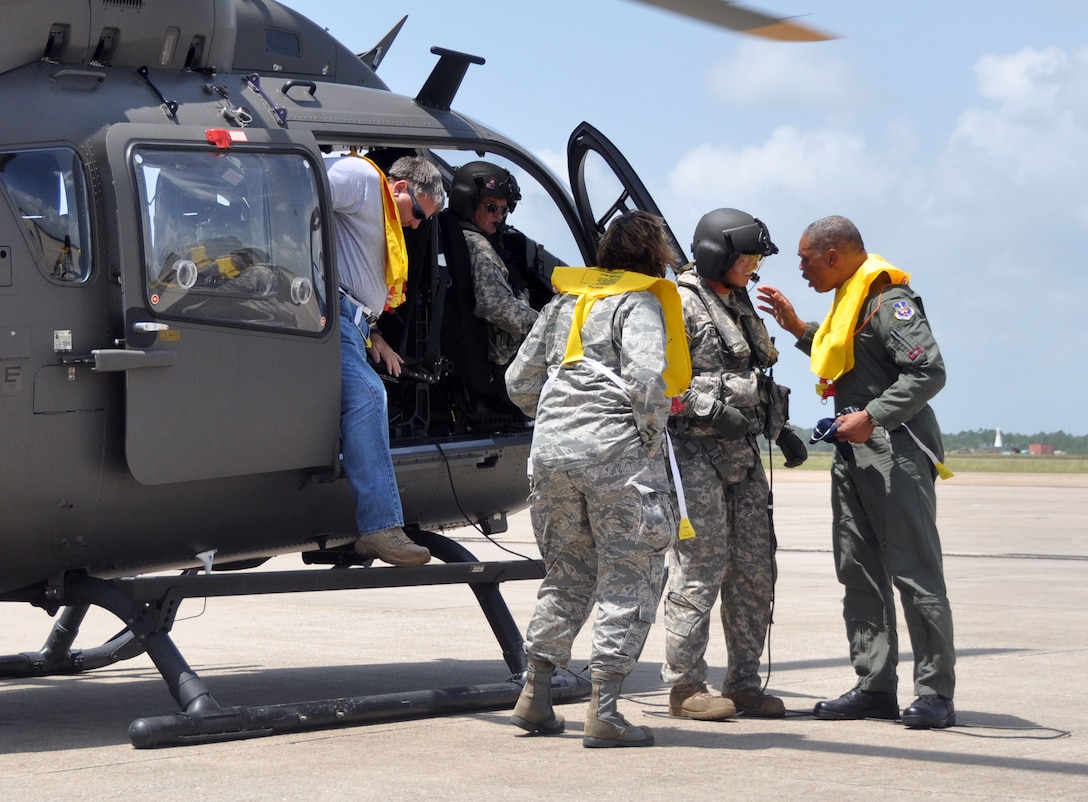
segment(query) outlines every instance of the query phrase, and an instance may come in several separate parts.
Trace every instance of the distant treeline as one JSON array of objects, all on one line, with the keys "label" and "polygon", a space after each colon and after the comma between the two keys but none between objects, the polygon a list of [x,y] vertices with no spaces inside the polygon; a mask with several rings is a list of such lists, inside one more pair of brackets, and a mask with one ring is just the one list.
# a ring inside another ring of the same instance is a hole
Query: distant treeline
[{"label": "distant treeline", "polygon": [[[1043,444],[1052,446],[1055,452],[1060,452],[1071,455],[1088,456],[1088,435],[1082,436],[1071,435],[1062,431],[1027,435],[1002,431],[1002,450],[1027,452],[1030,444]],[[962,431],[954,434],[942,433],[943,444],[946,452],[966,450],[978,452],[993,452],[997,433],[995,429],[980,429],[969,431]],[[817,452],[832,449],[832,444],[819,443],[807,447]],[[798,428],[798,433],[807,441],[810,430]]]},{"label": "distant treeline", "polygon": [[[1007,450],[1018,450],[1026,453],[1030,444],[1042,444],[1052,446],[1054,450],[1073,455],[1088,455],[1088,436],[1079,436],[1068,434],[1063,431],[1046,433],[1022,434],[1002,431],[1002,449]],[[953,434],[944,433],[942,436],[946,452],[964,449],[980,451],[993,450],[997,432],[995,429],[979,429],[971,431],[963,431]]]}]

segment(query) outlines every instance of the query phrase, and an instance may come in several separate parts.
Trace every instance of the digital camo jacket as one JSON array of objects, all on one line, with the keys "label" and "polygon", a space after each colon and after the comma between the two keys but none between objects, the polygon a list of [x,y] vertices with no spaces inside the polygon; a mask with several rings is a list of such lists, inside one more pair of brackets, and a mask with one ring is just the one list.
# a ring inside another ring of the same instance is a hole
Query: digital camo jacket
[{"label": "digital camo jacket", "polygon": [[[705,423],[714,401],[738,408],[750,418],[749,437],[733,441],[721,440],[716,441],[736,475],[737,482],[758,457],[755,446],[755,437],[766,428],[770,402],[769,389],[772,385],[762,372],[777,361],[778,354],[763,323],[742,291],[720,296],[704,286],[693,269],[680,274],[678,279],[692,363],[692,380],[690,388],[682,395],[683,409],[671,421],[673,432],[680,438],[712,437],[713,433]],[[775,425],[780,428],[785,417]]]},{"label": "digital camo jacket", "polygon": [[[570,295],[558,295],[545,306],[505,376],[510,399],[535,420],[533,462],[558,470],[604,461],[641,445],[654,455],[662,448],[669,407],[664,390],[666,332],[661,307],[652,292],[636,292],[597,299],[581,331],[584,355],[607,366],[626,382],[628,390],[623,390],[584,361],[559,368],[566,350],[576,299]],[[556,377],[545,392],[545,384],[553,373]]]},{"label": "digital camo jacket", "polygon": [[524,337],[532,327],[539,314],[530,305],[527,291],[516,292],[511,283],[508,269],[486,236],[470,223],[461,221],[471,264],[476,302],[474,314],[487,322],[488,338],[488,360],[496,364],[505,365],[512,359]]}]

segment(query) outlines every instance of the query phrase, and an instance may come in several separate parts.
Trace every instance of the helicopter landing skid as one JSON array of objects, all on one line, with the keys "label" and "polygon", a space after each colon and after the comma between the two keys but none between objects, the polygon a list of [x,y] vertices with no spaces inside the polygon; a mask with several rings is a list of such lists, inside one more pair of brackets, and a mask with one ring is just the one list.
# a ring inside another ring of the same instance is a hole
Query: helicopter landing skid
[{"label": "helicopter landing skid", "polygon": [[[524,684],[527,665],[520,633],[499,591],[500,582],[543,577],[541,562],[527,559],[480,562],[462,545],[436,533],[413,530],[411,536],[445,564],[408,568],[305,570],[235,574],[185,572],[180,575],[108,580],[78,575],[66,582],[65,606],[41,652],[0,658],[0,677],[81,673],[147,652],[182,710],[172,715],[136,719],[129,727],[130,742],[138,748],[184,745],[487,710],[512,708]],[[294,704],[239,707],[220,707],[201,678],[189,666],[169,635],[182,599],[191,598],[446,584],[469,583],[500,645],[511,674],[504,682],[411,692],[341,698]],[[83,619],[91,605],[108,610],[127,624],[125,629],[102,646],[86,650],[70,649]],[[554,678],[551,693],[556,702],[587,697],[589,685],[565,673]]]}]

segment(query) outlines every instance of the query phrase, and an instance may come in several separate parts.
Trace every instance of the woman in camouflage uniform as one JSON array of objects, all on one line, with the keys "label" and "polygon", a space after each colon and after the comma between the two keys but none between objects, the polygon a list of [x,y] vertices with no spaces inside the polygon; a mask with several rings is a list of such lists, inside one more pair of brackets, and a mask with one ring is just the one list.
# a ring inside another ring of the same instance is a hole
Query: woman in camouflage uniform
[{"label": "woman in camouflage uniform", "polygon": [[[589,666],[593,690],[582,743],[586,747],[648,746],[654,742],[650,728],[632,725],[615,709],[622,683],[635,665],[656,612],[663,578],[664,558],[676,534],[677,525],[663,450],[669,407],[666,386],[668,333],[661,303],[652,291],[603,293],[589,304],[576,292],[565,292],[554,275],[559,294],[545,307],[505,375],[510,398],[536,422],[531,457],[531,521],[547,571],[527,633],[528,679],[511,722],[531,732],[562,733],[564,722],[551,708],[550,687],[554,668],[569,666],[572,643],[597,602]],[[622,278],[624,271],[634,271],[643,285],[676,295],[675,286],[662,276],[674,258],[660,218],[635,210],[615,219],[602,239],[597,257],[602,270],[557,267],[557,276],[565,270]],[[580,332],[580,349],[570,346]]]}]

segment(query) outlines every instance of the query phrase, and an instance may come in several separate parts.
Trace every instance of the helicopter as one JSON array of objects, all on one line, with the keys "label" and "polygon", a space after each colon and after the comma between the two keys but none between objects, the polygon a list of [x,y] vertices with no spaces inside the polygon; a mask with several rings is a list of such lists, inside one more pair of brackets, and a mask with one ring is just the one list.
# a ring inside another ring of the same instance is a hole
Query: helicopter
[{"label": "helicopter", "polygon": [[[510,269],[543,306],[556,264],[593,264],[598,239],[611,217],[631,206],[659,212],[623,155],[586,122],[568,140],[571,191],[539,160],[512,140],[451,109],[461,81],[481,57],[435,47],[436,65],[414,98],[391,91],[376,73],[406,17],[367,53],[355,54],[308,18],[273,0],[0,0],[5,21],[0,52],[0,94],[8,108],[32,109],[33,125],[5,126],[0,143],[0,411],[5,447],[0,454],[0,602],[34,605],[58,618],[41,649],[0,657],[0,678],[78,674],[146,654],[161,674],[181,712],[135,720],[128,733],[136,748],[183,744],[514,705],[526,667],[521,635],[500,594],[500,583],[544,576],[539,560],[481,561],[443,531],[472,524],[489,537],[505,532],[508,516],[526,507],[531,422],[508,402],[484,362],[482,323],[473,317],[463,238],[449,211],[406,235],[410,258],[406,303],[382,318],[382,332],[406,360],[401,377],[386,377],[391,447],[409,536],[442,562],[417,568],[378,568],[354,555],[354,503],[343,478],[339,452],[339,329],[335,249],[325,164],[343,153],[365,152],[383,167],[406,153],[430,157],[449,182],[458,163],[482,155],[508,163],[548,201],[570,250],[563,258],[511,226],[504,234]],[[403,695],[256,707],[223,707],[180,653],[169,633],[186,598],[464,583],[474,591],[512,675],[506,681]],[[118,635],[92,649],[73,646],[90,608],[103,608],[123,622]],[[597,205],[586,187],[587,164],[599,157],[623,187],[614,202]],[[289,571],[259,570],[271,557],[299,553],[306,567]],[[586,688],[560,679],[552,691],[557,701],[586,695]]]}]

